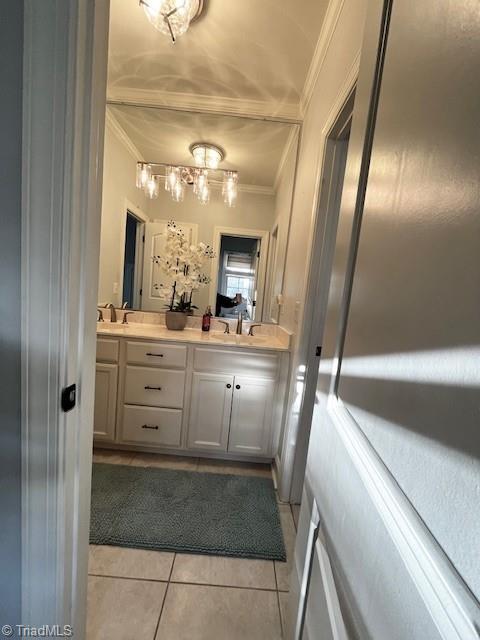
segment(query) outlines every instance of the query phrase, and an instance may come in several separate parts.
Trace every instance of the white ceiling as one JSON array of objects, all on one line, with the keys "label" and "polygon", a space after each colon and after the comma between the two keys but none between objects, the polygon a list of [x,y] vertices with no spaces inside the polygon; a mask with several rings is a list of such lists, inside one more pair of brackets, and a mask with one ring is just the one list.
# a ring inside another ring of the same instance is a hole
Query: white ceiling
[{"label": "white ceiling", "polygon": [[206,0],[205,14],[174,44],[149,23],[137,0],[111,0],[111,10],[109,44],[109,96],[118,99],[127,98],[136,92],[211,97],[241,102],[256,101],[275,106],[277,110],[283,106],[297,109],[329,0]]},{"label": "white ceiling", "polygon": [[109,105],[110,112],[143,158],[150,161],[178,164],[193,164],[188,149],[191,143],[204,140],[225,148],[226,156],[222,168],[238,169],[241,183],[272,189],[292,131],[292,125],[213,114],[275,115],[294,120],[299,116],[302,94],[329,0],[205,0],[205,12],[175,44],[150,24],[137,0],[110,0],[108,99],[116,102],[173,107],[184,111],[129,106]]},{"label": "white ceiling", "polygon": [[162,109],[109,105],[108,110],[146,161],[188,165],[194,164],[188,147],[193,143],[199,141],[206,141],[218,145],[224,149],[226,156],[220,168],[238,170],[240,175],[240,183],[244,184],[273,188],[277,172],[290,135],[296,129],[295,125],[225,116],[174,111]]}]

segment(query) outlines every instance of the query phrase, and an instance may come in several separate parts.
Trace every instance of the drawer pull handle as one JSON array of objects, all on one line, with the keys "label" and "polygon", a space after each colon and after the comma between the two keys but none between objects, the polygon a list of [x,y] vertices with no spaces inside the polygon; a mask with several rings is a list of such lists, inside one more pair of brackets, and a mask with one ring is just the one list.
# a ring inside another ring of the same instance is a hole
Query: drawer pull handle
[{"label": "drawer pull handle", "polygon": [[151,425],[143,424],[141,428],[143,429],[158,430],[159,428],[159,426],[157,425]]},{"label": "drawer pull handle", "polygon": [[156,387],[147,385],[147,386],[144,387],[145,390],[154,390],[161,391],[162,389],[162,387]]},{"label": "drawer pull handle", "polygon": [[160,357],[164,357],[164,354],[160,354],[148,352],[145,354],[148,356]]}]

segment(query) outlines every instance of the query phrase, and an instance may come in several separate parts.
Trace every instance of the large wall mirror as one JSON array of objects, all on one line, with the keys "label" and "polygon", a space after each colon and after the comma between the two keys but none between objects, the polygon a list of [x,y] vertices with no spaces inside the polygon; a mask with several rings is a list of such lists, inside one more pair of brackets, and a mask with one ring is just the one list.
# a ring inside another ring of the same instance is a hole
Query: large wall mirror
[{"label": "large wall mirror", "polygon": [[[267,322],[279,322],[285,259],[289,230],[291,205],[299,131],[298,125],[286,122],[172,110],[164,108],[108,104],[105,140],[99,288],[99,305],[108,303],[146,311],[166,311],[175,274],[166,264],[179,245],[172,237],[172,221],[183,245],[202,254],[201,266],[197,265],[193,279],[191,270],[185,286],[194,287],[186,296],[195,308],[195,314],[202,314],[209,305],[214,315],[229,318],[242,313],[245,319]],[[218,147],[218,153],[209,147],[191,148],[197,142]],[[209,188],[204,189],[205,177]]]}]

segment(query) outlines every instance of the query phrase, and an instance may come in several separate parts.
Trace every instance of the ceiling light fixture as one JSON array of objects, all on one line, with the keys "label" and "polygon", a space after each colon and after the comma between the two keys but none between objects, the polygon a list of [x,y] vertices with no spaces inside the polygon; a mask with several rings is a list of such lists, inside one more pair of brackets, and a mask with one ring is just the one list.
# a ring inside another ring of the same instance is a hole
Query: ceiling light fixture
[{"label": "ceiling light fixture", "polygon": [[199,18],[203,10],[204,0],[139,0],[139,4],[143,7],[145,13],[150,23],[158,30],[162,33],[170,36],[174,44],[176,39],[187,31],[191,23]]},{"label": "ceiling light fixture", "polygon": [[218,169],[219,164],[225,157],[225,153],[221,148],[209,143],[196,143],[190,146],[190,150],[197,166],[178,165],[150,162],[137,162],[137,174],[136,185],[145,191],[146,196],[152,199],[157,198],[159,194],[159,181],[164,178],[165,190],[169,192],[174,201],[179,202],[183,200],[187,186],[192,186],[193,192],[201,204],[207,204],[210,199],[211,185],[221,186],[224,202],[230,207],[235,206],[238,190],[238,171]]},{"label": "ceiling light fixture", "polygon": [[210,143],[202,142],[198,142],[190,145],[190,151],[195,161],[197,167],[216,170],[223,159],[224,159],[225,155],[224,151],[219,147]]}]

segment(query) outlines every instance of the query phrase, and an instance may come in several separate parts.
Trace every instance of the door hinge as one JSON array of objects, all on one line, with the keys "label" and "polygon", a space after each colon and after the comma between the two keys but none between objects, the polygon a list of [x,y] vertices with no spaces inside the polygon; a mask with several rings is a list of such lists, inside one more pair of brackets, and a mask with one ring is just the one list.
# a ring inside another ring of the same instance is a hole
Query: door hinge
[{"label": "door hinge", "polygon": [[74,408],[76,404],[76,383],[66,387],[62,390],[61,397],[61,407],[64,412],[68,412]]},{"label": "door hinge", "polygon": [[317,346],[316,349],[316,353],[314,354],[318,357],[321,357],[322,350],[322,346]]}]

